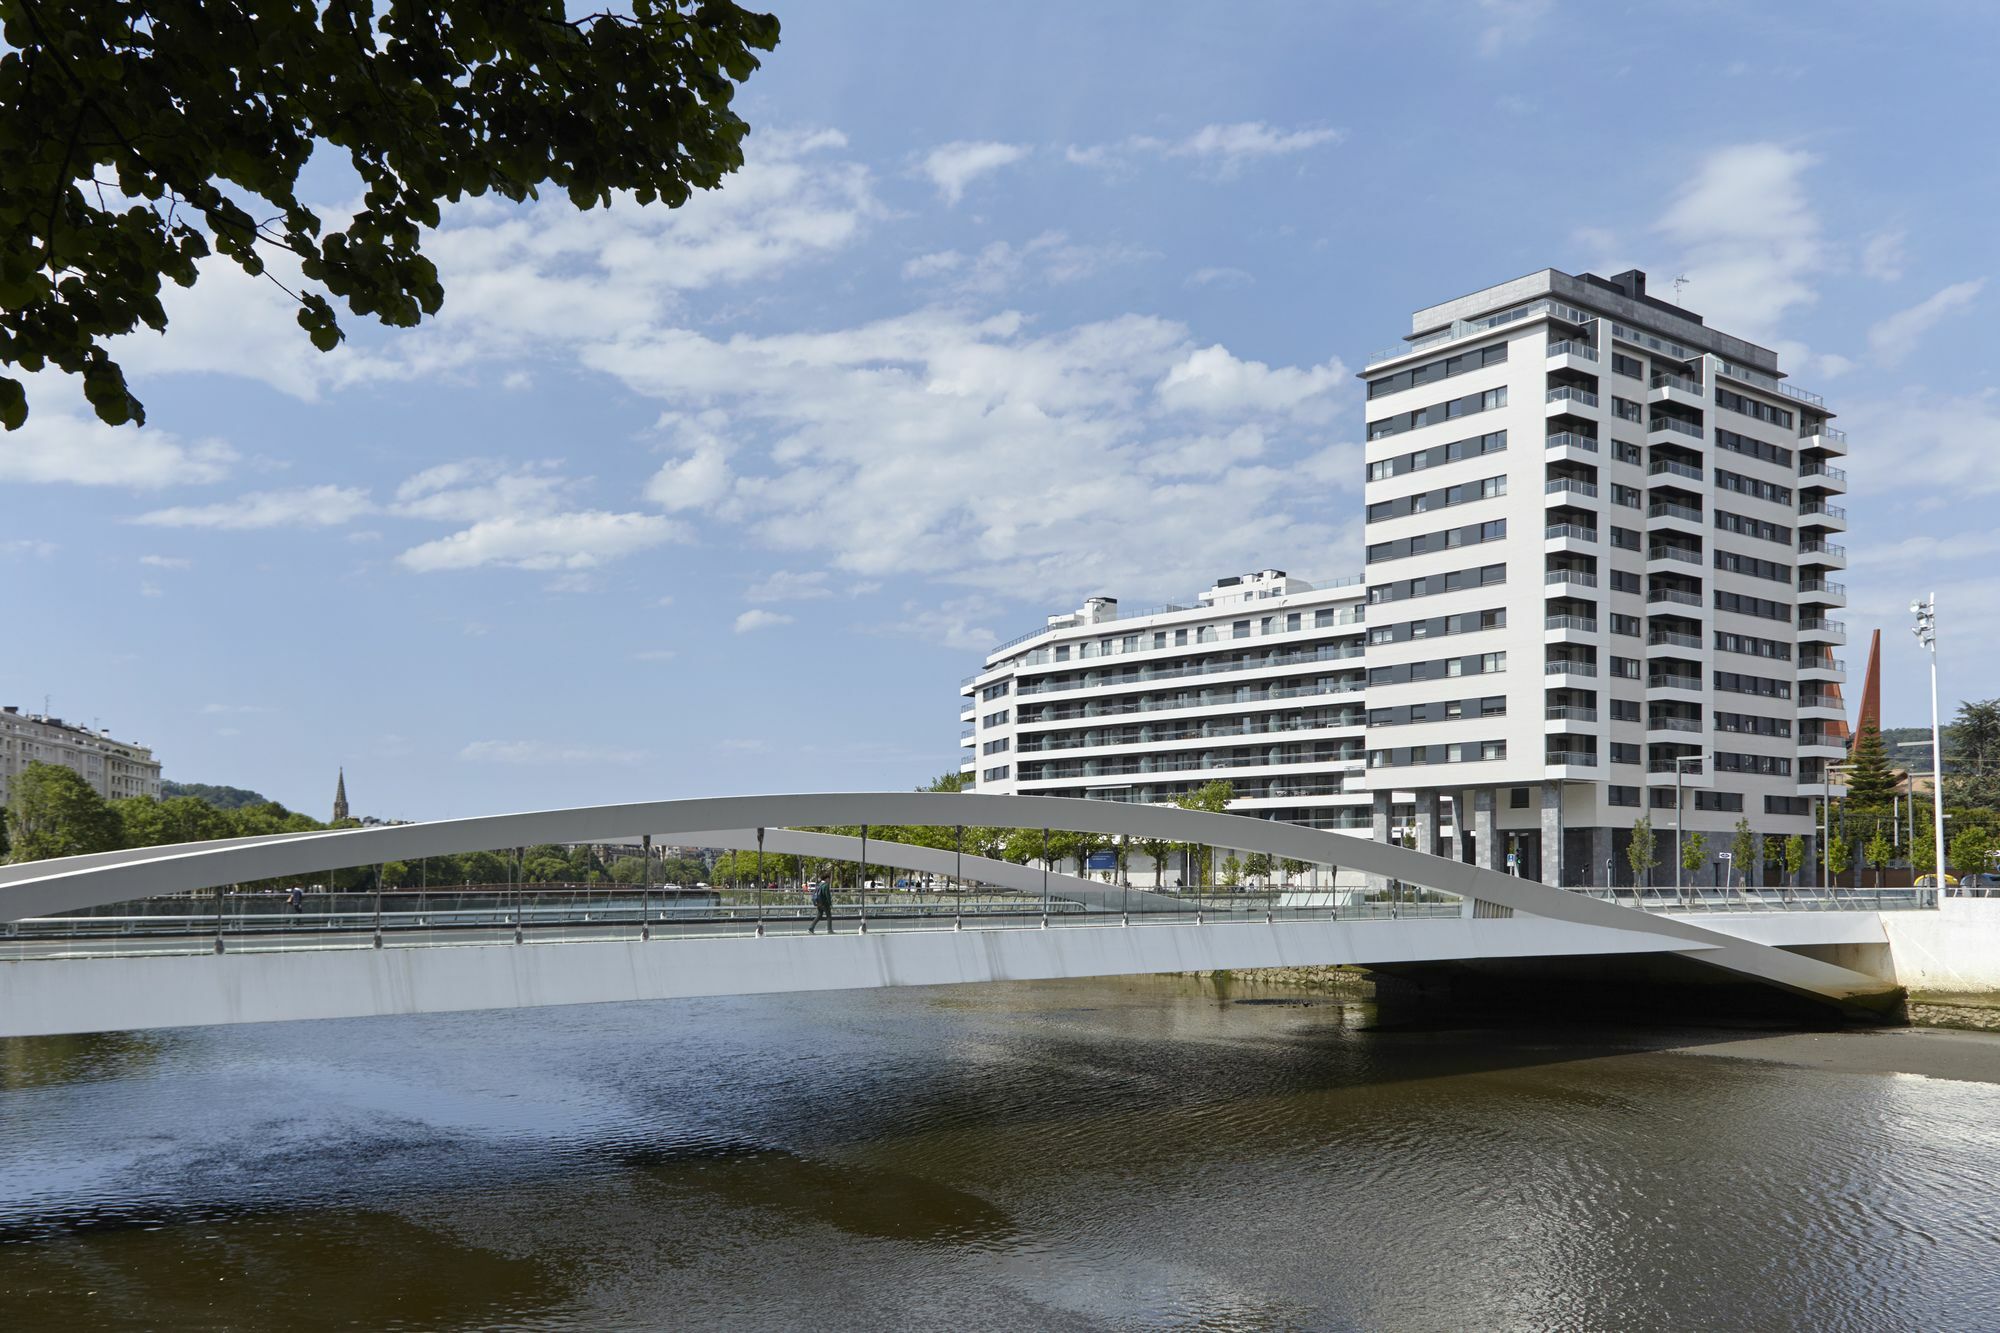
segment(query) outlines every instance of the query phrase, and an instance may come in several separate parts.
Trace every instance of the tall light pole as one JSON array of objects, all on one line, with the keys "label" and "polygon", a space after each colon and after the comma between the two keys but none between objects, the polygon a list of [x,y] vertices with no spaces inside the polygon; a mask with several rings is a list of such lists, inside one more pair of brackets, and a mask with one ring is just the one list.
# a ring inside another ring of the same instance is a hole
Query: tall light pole
[{"label": "tall light pole", "polygon": [[1911,603],[1911,609],[1917,621],[1912,631],[1930,652],[1930,666],[1933,760],[1933,790],[1935,882],[1940,908],[1945,894],[1945,874],[1946,852],[1944,838],[1943,793],[1941,775],[1942,762],[1937,679],[1937,643],[1935,609],[1935,592],[1925,600]]},{"label": "tall light pole", "polygon": [[1684,766],[1690,762],[1700,763],[1704,756],[1698,755],[1682,755],[1675,758],[1676,801],[1675,808],[1675,882],[1677,899],[1683,898],[1682,885],[1683,868],[1682,837],[1682,785]]}]

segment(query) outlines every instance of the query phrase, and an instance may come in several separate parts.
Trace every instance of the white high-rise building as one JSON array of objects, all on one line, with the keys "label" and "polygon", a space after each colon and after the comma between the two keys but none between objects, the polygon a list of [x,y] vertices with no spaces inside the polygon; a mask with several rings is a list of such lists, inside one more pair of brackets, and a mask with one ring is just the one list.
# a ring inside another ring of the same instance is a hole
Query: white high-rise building
[{"label": "white high-rise building", "polygon": [[1705,832],[1710,855],[1726,849],[1740,818],[1761,836],[1810,835],[1830,764],[1844,757],[1843,667],[1831,654],[1845,634],[1830,614],[1845,598],[1830,574],[1841,567],[1843,473],[1831,463],[1846,450],[1821,398],[1787,384],[1772,351],[1706,327],[1698,315],[1649,295],[1637,270],[1606,279],[1547,270],[1416,312],[1407,344],[1367,365],[1366,528],[1368,753],[1378,835],[1388,828],[1390,788],[1415,792],[1420,840],[1435,836],[1438,804],[1451,800],[1473,845],[1450,850],[1556,884],[1630,882],[1624,854],[1634,820],[1650,812],[1668,883],[1677,794],[1682,828]]},{"label": "white high-rise building", "polygon": [[1846,743],[1840,585],[1844,440],[1820,397],[1787,384],[1773,351],[1708,328],[1697,314],[1646,294],[1644,273],[1578,277],[1548,270],[1416,312],[1406,344],[1368,364],[1364,574],[1318,589],[1273,570],[1218,582],[1194,604],[1125,616],[1105,597],[994,650],[961,688],[965,771],[978,790],[1162,803],[1217,776],[1232,780],[1238,812],[1361,832],[1564,885],[1631,884],[1627,853],[1634,822],[1648,815],[1656,837],[1654,884],[1674,882],[1674,824],[1707,840],[1699,877],[1706,883],[1746,819],[1757,845],[1735,877],[1761,883],[1765,839],[1812,835]]},{"label": "white high-rise building", "polygon": [[1357,578],[1321,588],[1273,569],[1220,580],[1191,604],[1122,614],[1115,598],[1099,597],[988,653],[985,667],[961,683],[963,768],[977,791],[1165,803],[1218,777],[1230,780],[1238,796],[1231,810],[1322,828],[1368,829],[1368,797],[1362,789],[1362,589]]},{"label": "white high-rise building", "polygon": [[15,706],[0,707],[0,805],[8,800],[12,778],[34,762],[56,763],[76,771],[97,793],[109,799],[160,794],[161,765],[146,746],[114,740],[109,733],[71,725],[56,717],[23,713]]}]

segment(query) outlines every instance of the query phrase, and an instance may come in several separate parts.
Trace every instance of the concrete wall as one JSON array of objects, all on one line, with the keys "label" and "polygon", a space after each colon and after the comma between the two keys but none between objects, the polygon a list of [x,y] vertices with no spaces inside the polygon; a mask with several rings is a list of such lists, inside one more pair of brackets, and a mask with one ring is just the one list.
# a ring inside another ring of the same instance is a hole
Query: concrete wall
[{"label": "concrete wall", "polygon": [[1939,912],[1884,912],[1883,919],[1898,981],[1914,995],[1950,993],[1968,994],[2000,992],[2000,898],[1947,898]]}]

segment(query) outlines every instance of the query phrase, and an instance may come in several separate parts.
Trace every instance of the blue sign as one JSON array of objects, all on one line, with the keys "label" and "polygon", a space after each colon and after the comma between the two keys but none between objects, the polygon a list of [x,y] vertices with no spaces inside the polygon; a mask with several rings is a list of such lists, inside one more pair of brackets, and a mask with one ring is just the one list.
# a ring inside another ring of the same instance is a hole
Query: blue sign
[{"label": "blue sign", "polygon": [[1111,871],[1117,868],[1117,855],[1115,851],[1103,850],[1090,853],[1087,860],[1087,866],[1090,871]]}]

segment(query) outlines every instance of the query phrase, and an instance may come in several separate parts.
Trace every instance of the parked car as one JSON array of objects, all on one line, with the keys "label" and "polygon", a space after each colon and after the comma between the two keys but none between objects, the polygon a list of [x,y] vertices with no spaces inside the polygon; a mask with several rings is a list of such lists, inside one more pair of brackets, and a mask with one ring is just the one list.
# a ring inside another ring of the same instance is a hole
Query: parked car
[{"label": "parked car", "polygon": [[2000,890],[2000,874],[1983,872],[1967,875],[1959,879],[1958,883],[1961,888],[1972,890],[1990,891]]}]

